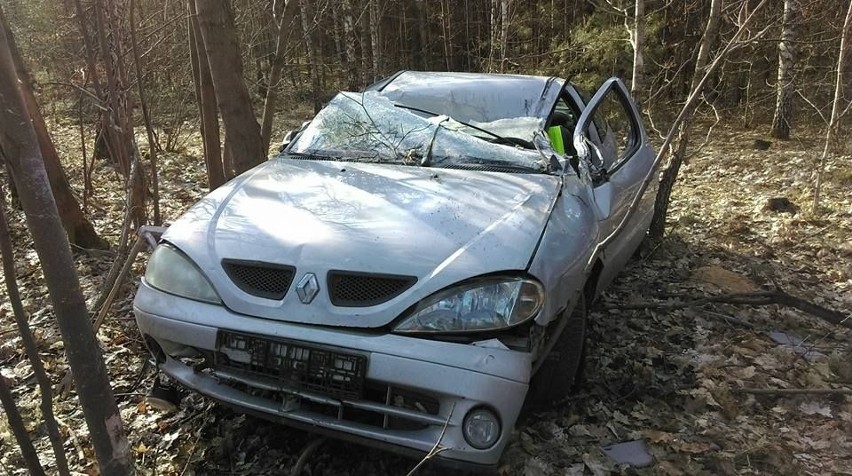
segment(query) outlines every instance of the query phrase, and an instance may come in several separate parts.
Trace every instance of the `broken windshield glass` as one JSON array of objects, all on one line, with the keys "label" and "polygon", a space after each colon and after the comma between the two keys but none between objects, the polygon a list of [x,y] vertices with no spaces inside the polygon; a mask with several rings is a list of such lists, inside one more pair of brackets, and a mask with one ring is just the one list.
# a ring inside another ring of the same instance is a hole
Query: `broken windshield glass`
[{"label": "broken windshield glass", "polygon": [[[370,91],[363,93],[340,93],[326,106],[304,130],[290,148],[291,152],[345,160],[398,163],[407,165],[458,166],[487,165],[529,169],[541,172],[546,167],[538,151],[490,142],[491,138],[444,115],[431,116],[396,107],[393,102],[379,94]],[[507,136],[518,137],[531,141],[540,124],[536,118],[520,118],[516,120],[505,119],[495,124],[477,123],[476,127],[494,125],[502,132],[508,132]]]}]

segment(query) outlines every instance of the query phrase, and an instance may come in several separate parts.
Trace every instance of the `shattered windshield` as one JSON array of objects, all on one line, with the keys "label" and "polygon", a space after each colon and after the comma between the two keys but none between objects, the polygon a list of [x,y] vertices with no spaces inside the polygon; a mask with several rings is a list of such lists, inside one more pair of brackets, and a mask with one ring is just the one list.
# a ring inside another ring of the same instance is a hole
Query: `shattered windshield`
[{"label": "shattered windshield", "polygon": [[378,93],[369,91],[364,93],[340,93],[326,106],[302,132],[289,149],[289,153],[304,154],[319,158],[445,167],[486,166],[529,169],[533,171],[544,171],[546,163],[533,145],[534,136],[542,127],[541,120],[532,117],[508,118],[486,123],[461,123],[447,116],[394,103]]}]

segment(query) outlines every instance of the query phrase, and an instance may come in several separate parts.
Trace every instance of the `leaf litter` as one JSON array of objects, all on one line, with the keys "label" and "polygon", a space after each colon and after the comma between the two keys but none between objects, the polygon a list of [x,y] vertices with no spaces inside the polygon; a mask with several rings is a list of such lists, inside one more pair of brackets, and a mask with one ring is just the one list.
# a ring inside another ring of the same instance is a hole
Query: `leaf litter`
[{"label": "leaf litter", "polygon": [[[852,384],[852,337],[850,331],[799,311],[777,306],[751,307],[712,303],[674,309],[619,309],[635,302],[666,302],[683,293],[714,295],[777,288],[848,315],[852,308],[852,159],[845,155],[828,160],[822,213],[815,215],[809,211],[815,141],[778,143],[767,151],[751,150],[752,132],[717,128],[717,137],[683,168],[670,209],[670,233],[661,245],[633,261],[592,310],[583,388],[546,411],[522,415],[496,472],[501,475],[708,474],[852,474],[852,398],[848,395],[766,395],[746,393],[743,389],[848,389]],[[132,317],[132,294],[136,283],[127,282],[98,334],[140,474],[176,475],[239,474],[286,474],[314,436],[232,411],[197,394],[188,393],[174,412],[162,412],[146,403],[144,396],[154,377]],[[45,364],[56,385],[68,369],[41,273],[19,210],[11,210],[10,217],[22,294]],[[0,370],[11,383],[43,464],[54,471],[49,442],[40,422],[37,388],[19,342],[8,303],[0,303]],[[163,153],[160,162],[162,212],[168,223],[204,194],[206,186],[200,143],[194,136],[179,153]],[[417,461],[330,439],[311,455],[304,474],[375,475],[406,474]],[[117,242],[124,196],[117,175],[100,161],[94,174],[95,192],[86,210],[102,237]],[[74,390],[53,398],[71,465],[78,474],[98,474]],[[92,303],[114,257],[110,252],[75,252],[82,287]],[[51,124],[59,147],[65,154],[70,180],[80,190],[82,179],[73,125]],[[0,420],[0,469],[9,474],[26,474],[5,419]],[[798,206],[796,214],[767,210],[766,201],[782,196]],[[418,474],[446,474],[446,469],[427,465]],[[132,270],[137,281],[145,266],[141,257]],[[617,452],[626,447],[629,458]]]}]

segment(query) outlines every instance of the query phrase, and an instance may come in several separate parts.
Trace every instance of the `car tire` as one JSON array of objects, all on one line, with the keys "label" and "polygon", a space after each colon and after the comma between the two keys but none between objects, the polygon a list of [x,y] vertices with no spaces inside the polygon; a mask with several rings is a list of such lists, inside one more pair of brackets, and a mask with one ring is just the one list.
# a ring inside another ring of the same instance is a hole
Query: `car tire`
[{"label": "car tire", "polygon": [[564,398],[577,389],[581,380],[586,347],[587,313],[585,298],[581,296],[574,307],[562,332],[553,348],[531,380],[527,403],[533,406],[547,405]]}]

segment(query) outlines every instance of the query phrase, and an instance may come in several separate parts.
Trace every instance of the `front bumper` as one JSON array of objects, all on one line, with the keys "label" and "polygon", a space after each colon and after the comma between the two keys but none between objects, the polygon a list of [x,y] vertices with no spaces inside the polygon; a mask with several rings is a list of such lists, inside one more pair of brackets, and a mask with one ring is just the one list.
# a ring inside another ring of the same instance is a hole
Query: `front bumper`
[{"label": "front bumper", "polygon": [[[493,465],[497,463],[510,436],[527,391],[530,371],[530,354],[515,351],[435,341],[389,334],[374,334],[335,328],[302,325],[257,318],[234,313],[224,307],[179,298],[151,288],[142,282],[134,303],[135,318],[143,335],[154,340],[167,356],[160,369],[185,386],[243,411],[295,426],[414,456],[428,453],[439,439],[446,449],[438,457],[446,462],[478,465]],[[300,342],[367,356],[368,361],[365,378],[372,385],[385,389],[387,399],[344,399],[288,387],[276,382],[222,369],[200,370],[180,360],[190,348],[209,355],[217,351],[219,330],[224,330]],[[462,432],[463,419],[473,408],[487,407],[497,415],[501,424],[501,435],[492,448],[478,450],[467,443]],[[400,394],[422,396],[431,403],[415,407],[400,405]]]}]

